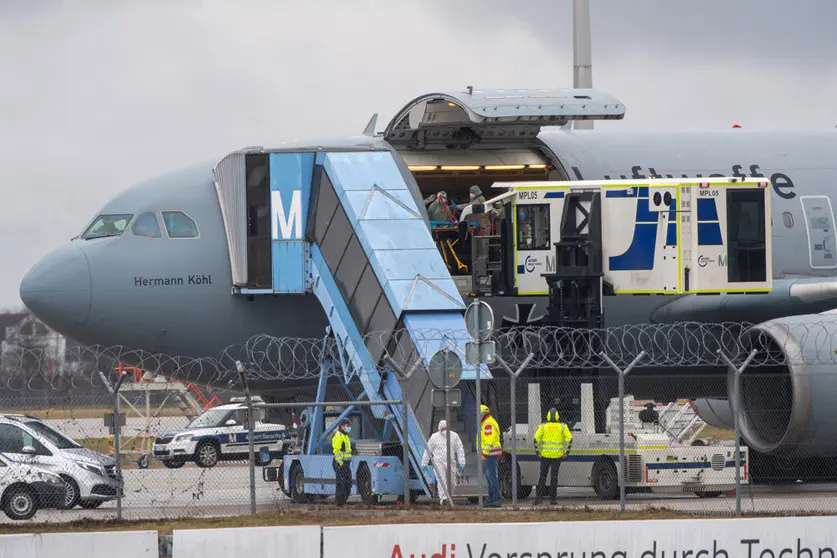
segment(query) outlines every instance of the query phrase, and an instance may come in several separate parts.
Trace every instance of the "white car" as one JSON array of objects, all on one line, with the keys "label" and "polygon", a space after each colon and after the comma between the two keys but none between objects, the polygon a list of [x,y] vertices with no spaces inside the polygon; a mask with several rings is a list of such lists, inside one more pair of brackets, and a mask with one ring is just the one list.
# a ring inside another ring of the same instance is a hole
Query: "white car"
[{"label": "white car", "polygon": [[0,415],[0,450],[8,459],[20,464],[39,467],[60,476],[66,484],[65,509],[70,509],[78,505],[87,509],[97,508],[105,502],[116,498],[117,492],[123,490],[121,479],[119,478],[115,460],[97,452],[83,447],[43,421],[23,415]]},{"label": "white car", "polygon": [[59,476],[35,466],[17,463],[4,455],[0,454],[0,507],[11,520],[24,520],[32,518],[39,508],[63,508],[65,499],[65,483]]},{"label": "white car", "polygon": [[[167,467],[173,469],[182,467],[186,462],[194,462],[200,467],[206,468],[213,467],[220,461],[249,460],[248,418],[246,405],[241,402],[242,398],[231,398],[232,403],[208,409],[182,430],[160,434],[156,439],[153,448],[153,455]],[[265,447],[272,459],[281,458],[289,449],[292,444],[290,436],[284,425],[263,422],[262,409],[256,409],[254,429],[254,447],[257,458]],[[258,397],[253,397],[254,402],[259,401]]]}]

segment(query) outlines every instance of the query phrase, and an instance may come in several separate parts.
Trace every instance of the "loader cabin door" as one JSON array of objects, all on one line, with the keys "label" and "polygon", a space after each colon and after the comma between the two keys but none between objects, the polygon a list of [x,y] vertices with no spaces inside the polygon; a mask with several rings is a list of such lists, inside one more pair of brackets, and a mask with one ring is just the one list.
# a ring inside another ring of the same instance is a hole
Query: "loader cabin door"
[{"label": "loader cabin door", "polygon": [[728,255],[727,280],[731,283],[751,283],[767,281],[767,253],[765,211],[765,189],[757,190],[731,190],[727,192],[727,221]]},{"label": "loader cabin door", "polygon": [[[522,295],[533,294],[544,294],[542,286],[543,281],[542,274],[555,272],[555,254],[551,233],[552,209],[549,203],[538,203],[520,204],[513,204],[516,254],[515,256],[518,294]],[[560,214],[555,216],[560,220]]]},{"label": "loader cabin door", "polygon": [[[452,204],[464,206],[469,203],[469,188],[479,186],[486,201],[502,192],[492,191],[491,185],[498,182],[569,180],[557,157],[536,138],[544,126],[560,126],[577,119],[606,120],[624,118],[625,108],[619,100],[598,91],[565,89],[547,90],[478,90],[470,89],[462,91],[429,94],[419,97],[403,108],[390,123],[384,133],[385,140],[395,148],[407,164],[424,199],[444,191]],[[434,236],[453,277],[472,274],[471,239],[462,233],[455,224],[434,226]],[[520,238],[514,240],[538,251],[549,242],[549,210],[531,209],[520,217],[533,227],[520,232]],[[487,231],[467,227],[470,234],[499,236],[502,222],[493,218]],[[506,214],[502,217],[508,221],[513,216]],[[459,218],[459,210],[454,208],[454,215]]]}]

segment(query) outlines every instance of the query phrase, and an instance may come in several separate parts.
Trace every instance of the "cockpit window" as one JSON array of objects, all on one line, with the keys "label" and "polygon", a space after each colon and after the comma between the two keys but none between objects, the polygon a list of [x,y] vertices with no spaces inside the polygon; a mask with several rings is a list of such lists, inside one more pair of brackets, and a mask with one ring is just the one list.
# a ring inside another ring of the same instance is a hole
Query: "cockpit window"
[{"label": "cockpit window", "polygon": [[81,236],[83,240],[116,236],[120,236],[124,231],[133,216],[130,214],[112,214],[110,215],[100,215],[87,229]]},{"label": "cockpit window", "polygon": [[182,211],[163,211],[162,215],[169,238],[196,238],[199,236],[196,222]]},{"label": "cockpit window", "polygon": [[140,214],[134,222],[131,229],[134,235],[142,237],[153,238],[162,238],[162,233],[156,215],[152,212],[148,212],[146,213]]}]

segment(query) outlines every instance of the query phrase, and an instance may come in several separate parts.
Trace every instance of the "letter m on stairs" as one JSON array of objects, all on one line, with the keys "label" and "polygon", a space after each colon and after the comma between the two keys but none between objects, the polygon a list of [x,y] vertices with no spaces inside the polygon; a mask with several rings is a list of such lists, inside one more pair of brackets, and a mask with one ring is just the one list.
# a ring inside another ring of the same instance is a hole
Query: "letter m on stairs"
[{"label": "letter m on stairs", "polygon": [[302,240],[302,210],[301,203],[302,199],[300,190],[294,190],[292,194],[289,208],[287,212],[283,203],[281,192],[277,191],[271,192],[271,209],[272,215],[271,224],[272,240]]}]

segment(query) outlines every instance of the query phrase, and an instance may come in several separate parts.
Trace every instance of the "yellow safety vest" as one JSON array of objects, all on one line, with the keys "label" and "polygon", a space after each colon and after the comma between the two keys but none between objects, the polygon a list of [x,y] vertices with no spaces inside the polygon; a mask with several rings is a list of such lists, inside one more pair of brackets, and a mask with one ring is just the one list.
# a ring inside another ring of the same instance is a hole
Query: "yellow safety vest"
[{"label": "yellow safety vest", "polygon": [[540,456],[546,458],[560,458],[564,456],[566,452],[567,444],[572,441],[572,435],[566,424],[559,422],[547,422],[541,424],[538,428],[534,438]]},{"label": "yellow safety vest", "polygon": [[481,424],[482,431],[481,436],[481,451],[483,458],[498,456],[502,454],[501,438],[499,425],[491,415],[486,415]]},{"label": "yellow safety vest", "polygon": [[351,440],[349,436],[341,431],[337,431],[332,440],[332,446],[334,458],[338,465],[342,465],[344,461],[348,461],[352,458],[351,447]]}]

